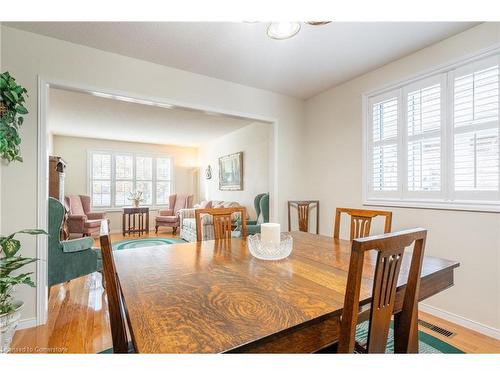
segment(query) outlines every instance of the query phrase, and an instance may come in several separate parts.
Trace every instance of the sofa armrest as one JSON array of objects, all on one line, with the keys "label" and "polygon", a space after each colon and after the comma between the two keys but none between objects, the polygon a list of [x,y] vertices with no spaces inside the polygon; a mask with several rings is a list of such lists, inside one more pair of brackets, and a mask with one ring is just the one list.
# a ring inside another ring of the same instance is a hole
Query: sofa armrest
[{"label": "sofa armrest", "polygon": [[86,238],[82,238],[76,239],[63,241],[61,242],[63,250],[63,252],[67,253],[83,251],[91,249],[93,245],[93,239],[89,237],[84,237]]},{"label": "sofa armrest", "polygon": [[180,222],[182,225],[182,221],[187,218],[195,218],[195,209],[191,208],[189,209],[181,209],[178,211],[179,219],[180,217]]},{"label": "sofa armrest", "polygon": [[104,219],[104,212],[89,212],[86,214],[88,219],[93,220]]}]

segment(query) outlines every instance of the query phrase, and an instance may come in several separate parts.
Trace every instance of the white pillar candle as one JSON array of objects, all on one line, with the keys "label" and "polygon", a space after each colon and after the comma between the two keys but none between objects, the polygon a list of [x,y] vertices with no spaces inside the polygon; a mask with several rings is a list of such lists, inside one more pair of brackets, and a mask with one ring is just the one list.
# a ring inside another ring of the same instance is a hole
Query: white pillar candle
[{"label": "white pillar candle", "polygon": [[261,226],[261,241],[264,242],[279,244],[280,242],[280,224],[278,223],[262,223]]}]

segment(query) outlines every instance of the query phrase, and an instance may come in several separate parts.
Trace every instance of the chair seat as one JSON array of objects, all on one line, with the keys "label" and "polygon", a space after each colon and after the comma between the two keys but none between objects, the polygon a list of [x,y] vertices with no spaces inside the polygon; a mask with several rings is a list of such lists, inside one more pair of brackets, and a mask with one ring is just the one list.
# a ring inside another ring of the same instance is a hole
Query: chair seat
[{"label": "chair seat", "polygon": [[157,216],[156,219],[157,222],[176,223],[179,220],[178,216]]}]

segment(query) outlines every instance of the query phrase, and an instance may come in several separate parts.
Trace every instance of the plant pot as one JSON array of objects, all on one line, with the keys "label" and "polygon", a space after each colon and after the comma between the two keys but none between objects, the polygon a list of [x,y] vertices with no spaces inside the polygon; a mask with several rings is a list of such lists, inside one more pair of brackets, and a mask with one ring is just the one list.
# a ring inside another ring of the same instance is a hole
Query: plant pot
[{"label": "plant pot", "polygon": [[136,208],[138,208],[140,204],[140,201],[138,200],[134,200],[133,202],[133,206]]},{"label": "plant pot", "polygon": [[8,313],[0,314],[0,353],[6,353],[9,351],[12,340],[14,334],[20,319],[21,314],[20,310],[24,303],[21,301],[14,301],[13,303],[15,310]]}]

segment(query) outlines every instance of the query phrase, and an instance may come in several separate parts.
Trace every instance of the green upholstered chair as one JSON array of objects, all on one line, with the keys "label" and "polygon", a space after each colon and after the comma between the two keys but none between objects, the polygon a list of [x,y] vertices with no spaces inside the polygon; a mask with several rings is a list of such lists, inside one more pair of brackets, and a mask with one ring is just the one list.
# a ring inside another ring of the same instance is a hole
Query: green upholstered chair
[{"label": "green upholstered chair", "polygon": [[49,235],[48,258],[48,283],[49,287],[53,285],[68,281],[78,277],[102,270],[102,263],[99,249],[92,249],[93,239],[89,237],[74,239],[75,240],[60,241],[60,231],[65,211],[62,203],[56,199],[49,197]]},{"label": "green upholstered chair", "polygon": [[260,223],[269,223],[269,194],[265,193],[264,194],[260,194],[255,197],[254,202],[255,209],[257,216],[257,220],[251,221],[247,221],[247,234],[249,235],[253,234],[260,233]]}]

